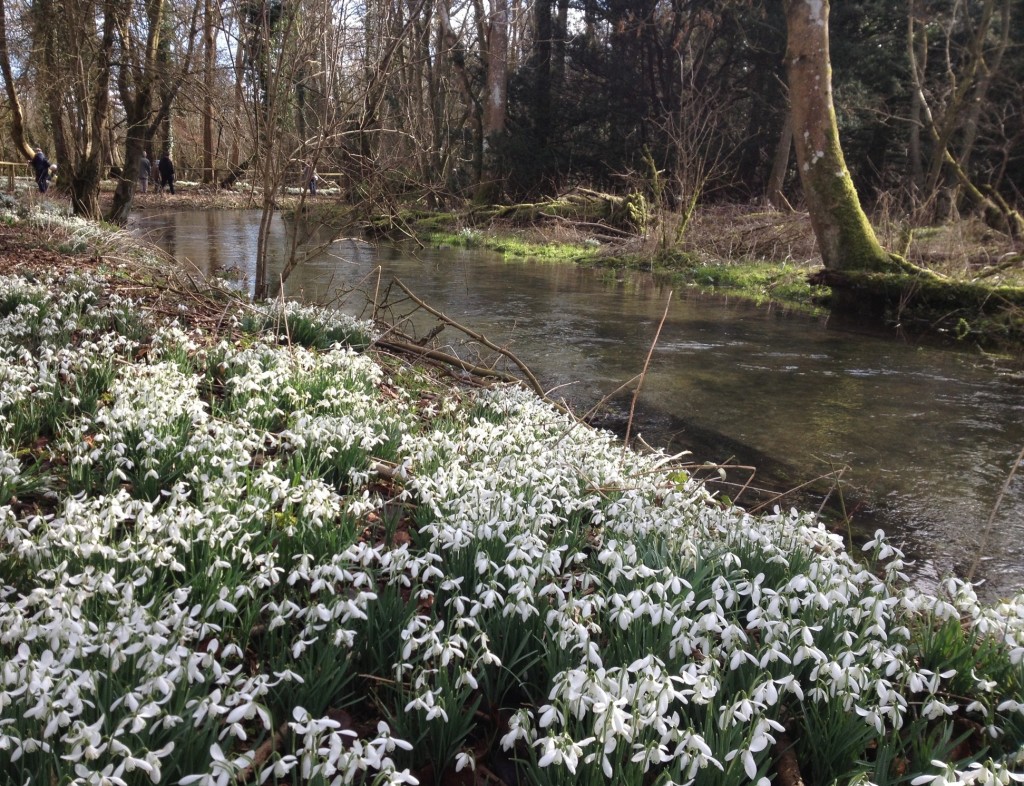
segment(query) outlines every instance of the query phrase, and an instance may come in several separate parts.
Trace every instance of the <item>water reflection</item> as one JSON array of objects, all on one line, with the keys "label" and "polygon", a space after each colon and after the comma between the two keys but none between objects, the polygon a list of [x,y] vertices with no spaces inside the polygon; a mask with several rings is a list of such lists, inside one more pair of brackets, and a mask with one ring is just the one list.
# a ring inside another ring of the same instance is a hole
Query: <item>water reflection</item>
[{"label": "water reflection", "polygon": [[[1024,471],[1010,484],[986,538],[986,525],[1024,439],[1024,378],[1019,369],[996,360],[839,330],[824,320],[677,291],[646,378],[633,433],[670,450],[692,449],[700,459],[783,466],[793,483],[843,468],[857,523],[886,527],[917,561],[916,576],[932,581],[967,569],[980,549],[984,558],[976,576],[985,579],[990,598],[1024,586]],[[375,248],[357,240],[342,240],[302,265],[287,282],[286,293],[366,315],[367,302],[381,304],[392,277],[398,277],[429,304],[521,356],[546,385],[584,412],[639,373],[668,298],[668,289],[651,276],[597,273],[572,267],[504,261],[488,253],[457,250]],[[136,228],[209,275],[235,265],[251,284],[258,214],[214,212],[144,214]],[[293,229],[275,217],[276,247],[270,270],[281,270],[284,245]],[[628,410],[628,399],[619,395],[606,405],[622,420]],[[463,351],[453,330],[441,334],[454,351]],[[409,329],[423,333],[435,323],[430,318]],[[409,310],[404,306],[390,310],[395,318]]]}]

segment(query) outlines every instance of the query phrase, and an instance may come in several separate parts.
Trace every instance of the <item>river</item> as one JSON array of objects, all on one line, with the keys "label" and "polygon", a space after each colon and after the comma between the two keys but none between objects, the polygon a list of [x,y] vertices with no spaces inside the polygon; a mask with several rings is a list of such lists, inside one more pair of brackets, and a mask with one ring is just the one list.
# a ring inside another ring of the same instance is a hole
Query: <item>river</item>
[{"label": "river", "polygon": [[[504,260],[496,254],[475,250],[378,247],[356,239],[342,239],[302,264],[288,280],[285,294],[367,316],[366,301],[381,303],[390,280],[398,278],[428,304],[521,357],[547,389],[582,413],[600,404],[596,420],[622,430],[628,419],[629,395],[609,395],[640,373],[667,304],[668,310],[638,400],[631,433],[671,452],[691,450],[693,460],[758,466],[752,485],[793,486],[816,477],[842,472],[842,502],[859,530],[883,527],[914,561],[912,576],[927,588],[949,575],[965,576],[974,564],[980,595],[992,600],[1024,588],[1024,467],[1006,484],[1024,442],[1024,371],[1013,361],[845,328],[833,321],[684,290],[674,292],[648,274],[586,270],[567,265]],[[162,211],[137,214],[132,229],[206,275],[235,275],[241,287],[252,285],[259,215],[252,211]],[[271,270],[279,272],[290,225],[275,216]],[[462,335],[449,326],[437,339],[464,357],[470,350]],[[722,493],[737,494],[751,472],[732,468]],[[437,321],[420,315],[409,330],[424,332]],[[400,321],[408,310],[408,303],[384,315]],[[738,502],[769,499],[746,490]]]}]

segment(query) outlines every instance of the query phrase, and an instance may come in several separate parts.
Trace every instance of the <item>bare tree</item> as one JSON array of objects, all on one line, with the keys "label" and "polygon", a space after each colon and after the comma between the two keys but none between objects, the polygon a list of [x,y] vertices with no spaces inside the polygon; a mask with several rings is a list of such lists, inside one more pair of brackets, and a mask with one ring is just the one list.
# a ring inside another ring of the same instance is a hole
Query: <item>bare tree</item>
[{"label": "bare tree", "polygon": [[[1010,44],[1011,17],[1009,0],[985,0],[980,6],[978,18],[972,20],[966,8],[955,2],[946,26],[946,84],[938,113],[926,94],[927,62],[927,32],[918,19],[921,13],[914,2],[908,12],[907,54],[910,66],[916,119],[924,129],[932,145],[932,157],[924,186],[926,198],[935,195],[942,185],[944,176],[951,177],[955,186],[980,209],[985,220],[994,229],[1024,236],[1024,218],[1003,201],[993,187],[983,188],[973,182],[970,164],[979,132],[980,115],[1003,58]],[[953,58],[953,27],[962,27],[965,43]],[[959,149],[954,151],[954,140],[959,140]]]},{"label": "bare tree", "polygon": [[170,0],[144,0],[138,5],[129,0],[120,4],[117,17],[117,46],[119,57],[116,82],[125,117],[124,162],[107,220],[117,224],[125,224],[132,206],[142,152],[149,148],[157,131],[168,120],[175,96],[190,71],[197,23],[198,3],[190,8],[188,32],[175,57],[170,52],[172,41],[168,40],[172,26],[168,24],[168,17],[175,12]]},{"label": "bare tree", "polygon": [[38,0],[34,8],[33,30],[38,60],[34,65],[41,78],[41,95],[48,108],[56,155],[61,167],[61,183],[69,194],[73,211],[77,215],[90,218],[100,218],[99,189],[102,172],[105,127],[110,106],[110,77],[112,70],[118,0]]}]

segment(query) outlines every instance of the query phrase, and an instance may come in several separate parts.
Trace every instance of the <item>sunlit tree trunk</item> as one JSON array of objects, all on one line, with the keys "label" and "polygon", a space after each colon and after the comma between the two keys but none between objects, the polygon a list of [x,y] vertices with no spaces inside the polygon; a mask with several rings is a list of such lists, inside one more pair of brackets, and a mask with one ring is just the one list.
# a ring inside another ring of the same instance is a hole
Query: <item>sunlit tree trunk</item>
[{"label": "sunlit tree trunk", "polygon": [[4,0],[0,0],[0,71],[3,77],[8,100],[8,110],[11,116],[10,124],[12,141],[19,152],[27,159],[32,159],[34,151],[25,138],[23,109],[16,88],[11,65],[7,42],[6,8]]},{"label": "sunlit tree trunk", "polygon": [[805,200],[824,265],[831,270],[844,271],[887,270],[893,268],[894,260],[881,246],[863,210],[842,153],[832,95],[828,32],[829,3],[825,0],[784,0],[787,22],[787,49],[786,58],[796,154]]}]

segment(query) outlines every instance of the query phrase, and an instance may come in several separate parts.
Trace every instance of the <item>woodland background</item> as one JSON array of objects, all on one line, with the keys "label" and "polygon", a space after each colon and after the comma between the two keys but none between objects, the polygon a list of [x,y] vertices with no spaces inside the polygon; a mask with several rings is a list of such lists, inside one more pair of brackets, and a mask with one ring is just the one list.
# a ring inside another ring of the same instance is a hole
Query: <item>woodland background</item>
[{"label": "woodland background", "polygon": [[[76,213],[99,217],[98,181],[112,172],[123,175],[109,219],[124,219],[130,209],[138,156],[170,151],[182,179],[229,185],[241,176],[268,187],[296,182],[304,159],[342,176],[344,199],[378,210],[411,199],[436,208],[466,199],[485,202],[530,200],[581,184],[613,192],[640,191],[681,213],[702,202],[768,200],[782,209],[799,203],[784,59],[787,42],[784,3],[766,0],[204,0],[2,0],[1,56],[7,93],[2,158],[19,162],[38,144],[58,163]],[[1015,207],[1024,181],[1024,3],[1008,0],[845,0],[831,8],[830,37],[835,107],[847,163],[862,201],[870,208],[893,207],[932,222],[968,209],[961,180],[951,174],[949,157],[985,195]]]}]

